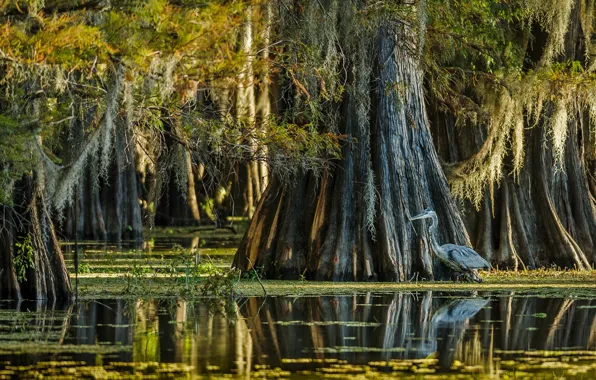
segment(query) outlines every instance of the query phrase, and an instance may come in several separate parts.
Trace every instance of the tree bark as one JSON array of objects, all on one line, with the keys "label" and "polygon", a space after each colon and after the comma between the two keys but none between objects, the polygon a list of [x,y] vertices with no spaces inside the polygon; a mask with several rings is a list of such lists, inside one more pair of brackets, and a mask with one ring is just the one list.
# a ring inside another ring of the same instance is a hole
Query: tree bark
[{"label": "tree bark", "polygon": [[[339,133],[348,136],[349,143],[344,143],[342,159],[319,178],[312,173],[302,173],[291,186],[273,179],[265,191],[246,234],[236,254],[233,265],[245,272],[257,267],[268,278],[294,279],[302,277],[320,280],[346,281],[363,280],[408,281],[413,278],[444,278],[447,273],[440,263],[433,264],[423,225],[416,226],[417,236],[409,223],[408,217],[430,206],[439,214],[440,241],[468,244],[468,237],[458,210],[451,196],[434,147],[427,122],[422,84],[422,75],[416,59],[410,56],[395,30],[380,26],[373,51],[364,51],[363,56],[375,56],[376,78],[367,78],[372,101],[370,119],[366,128],[357,112],[359,98],[347,90],[338,107],[341,119]],[[342,63],[347,70],[346,86],[354,85],[355,79],[352,68],[358,58],[355,54]],[[399,34],[416,38],[408,31]]]},{"label": "tree bark", "polygon": [[13,262],[14,252],[15,233],[14,222],[12,215],[13,210],[5,206],[1,206],[2,216],[0,220],[2,224],[0,227],[0,299],[9,299],[20,300],[21,296],[20,285],[18,281]]},{"label": "tree bark", "polygon": [[[271,104],[269,80],[270,73],[267,65],[263,72],[260,76],[256,104],[256,120],[258,132],[262,135],[267,133],[266,129],[269,124],[271,115]],[[264,27],[262,39],[261,59],[266,63],[270,58],[270,50],[272,22],[272,7],[271,2],[265,2]],[[260,147],[257,156],[259,157],[258,168],[260,184],[260,192],[264,192],[268,184],[269,169],[266,160],[268,154],[267,147]]]},{"label": "tree bark", "polygon": [[187,196],[188,200],[188,205],[191,211],[193,219],[199,224],[201,218],[197,199],[195,183],[195,177],[193,169],[192,157],[189,150],[185,148],[185,158],[187,175],[188,187],[188,192]]},{"label": "tree bark", "polygon": [[[1,241],[0,246],[0,262],[3,262],[0,277],[0,296],[18,300],[23,299],[51,300],[68,299],[72,291],[63,255],[55,231],[54,225],[48,211],[48,206],[45,201],[42,188],[43,178],[38,177],[43,175],[41,168],[36,177],[30,176],[24,177],[17,186],[20,190],[15,193],[15,208],[9,215],[5,213],[2,219],[2,223],[5,227],[0,230]],[[23,268],[17,268],[14,261],[17,254],[27,258]],[[17,273],[24,270],[24,276],[19,284]],[[13,213],[21,213],[18,218],[13,217]],[[24,247],[17,247],[17,243],[24,244]],[[32,266],[28,265],[31,259]]]}]

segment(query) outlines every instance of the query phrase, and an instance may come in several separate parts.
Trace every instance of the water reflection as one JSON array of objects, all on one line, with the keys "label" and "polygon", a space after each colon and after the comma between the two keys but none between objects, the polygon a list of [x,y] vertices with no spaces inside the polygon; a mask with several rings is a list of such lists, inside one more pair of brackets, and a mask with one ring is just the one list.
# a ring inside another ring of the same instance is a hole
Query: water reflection
[{"label": "water reflection", "polygon": [[[249,298],[235,301],[235,316],[227,316],[213,312],[212,306],[202,302],[163,300],[138,301],[108,300],[68,306],[35,304],[0,304],[0,333],[0,361],[23,365],[41,360],[71,359],[92,365],[114,361],[182,363],[192,366],[194,373],[229,373],[249,375],[266,368],[280,368],[291,372],[309,370],[317,372],[339,363],[376,366],[379,371],[391,371],[399,367],[398,360],[408,360],[432,358],[432,370],[448,371],[461,366],[489,375],[499,375],[502,370],[501,361],[534,350],[581,350],[587,354],[596,349],[596,300],[568,298],[547,298],[515,293],[486,293],[476,294],[427,291],[410,293],[380,294],[371,293],[347,296]],[[11,351],[5,347],[14,347],[16,333],[24,321],[26,326],[36,326],[37,336],[22,339],[55,342],[56,347],[72,345],[81,348],[82,352],[72,349],[36,353]],[[101,350],[111,346],[119,349],[105,352]],[[24,316],[18,324],[14,321],[19,315]]]},{"label": "water reflection", "polygon": [[284,298],[267,300],[264,305],[259,305],[259,299],[251,299],[244,309],[245,322],[252,334],[251,339],[257,342],[258,349],[267,354],[265,362],[257,355],[254,360],[258,363],[283,367],[284,359],[309,358],[317,358],[316,366],[330,358],[339,359],[355,364],[365,364],[372,361],[413,358],[425,358],[436,352],[445,370],[451,365],[455,354],[462,351],[465,331],[487,330],[489,324],[478,321],[470,326],[470,322],[489,302],[489,298],[473,298],[451,299],[431,291],[416,294],[398,293],[391,295],[372,295],[341,297],[316,297],[293,300]]}]

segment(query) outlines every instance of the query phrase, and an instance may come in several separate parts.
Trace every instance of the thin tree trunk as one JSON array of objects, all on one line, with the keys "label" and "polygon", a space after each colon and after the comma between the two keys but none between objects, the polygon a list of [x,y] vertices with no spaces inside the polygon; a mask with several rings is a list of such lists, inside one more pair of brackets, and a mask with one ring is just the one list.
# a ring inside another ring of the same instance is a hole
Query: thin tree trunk
[{"label": "thin tree trunk", "polygon": [[188,195],[187,193],[188,206],[190,207],[193,219],[199,224],[201,218],[197,198],[196,193],[195,182],[195,178],[193,170],[192,157],[189,150],[185,148],[185,158],[187,175],[188,187]]},{"label": "thin tree trunk", "polygon": [[257,179],[253,178],[252,163],[246,165],[246,195],[247,213],[248,219],[252,219],[254,215],[254,202],[255,198],[254,195],[253,182]]},{"label": "thin tree trunk", "polygon": [[[268,65],[259,78],[259,86],[258,90],[256,114],[257,122],[257,127],[261,135],[266,134],[269,121],[271,114],[271,105],[269,83],[270,80],[269,75]],[[269,46],[271,42],[272,16],[272,7],[271,2],[266,2],[265,6],[264,23],[265,25],[262,38],[263,47],[261,50],[261,59],[266,63],[270,58],[270,50]],[[260,183],[260,194],[267,188],[268,182],[269,169],[266,161],[268,154],[267,147],[259,147],[258,157],[259,156],[258,167]]]},{"label": "thin tree trunk", "polygon": [[[255,91],[253,67],[253,46],[254,42],[253,31],[253,7],[249,5],[246,9],[246,19],[242,32],[239,50],[246,55],[246,62],[239,76],[238,81],[236,103],[236,119],[244,123],[248,126],[251,133],[256,133],[256,114]],[[247,165],[247,185],[246,189],[247,205],[247,213],[249,218],[252,218],[254,211],[254,206],[260,197],[261,193],[258,165],[255,160],[257,151],[256,148],[255,135],[249,135],[246,142],[249,146],[253,157]]]}]

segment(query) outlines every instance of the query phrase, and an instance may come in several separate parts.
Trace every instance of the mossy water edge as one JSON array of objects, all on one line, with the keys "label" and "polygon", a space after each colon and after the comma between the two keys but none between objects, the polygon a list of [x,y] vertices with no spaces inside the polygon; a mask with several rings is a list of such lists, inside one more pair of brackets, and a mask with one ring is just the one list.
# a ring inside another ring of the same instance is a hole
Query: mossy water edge
[{"label": "mossy water edge", "polygon": [[[504,275],[502,271],[484,273],[484,283],[456,283],[448,281],[435,282],[425,281],[396,283],[378,282],[326,282],[306,281],[262,280],[268,296],[305,296],[328,295],[345,295],[372,292],[382,293],[406,291],[425,291],[429,290],[461,292],[506,291],[525,291],[542,293],[552,296],[565,296],[572,295],[585,296],[596,295],[596,271],[553,271],[508,273]],[[134,291],[130,290],[130,276],[119,275],[109,276],[91,274],[79,277],[79,297],[83,299],[142,297],[170,297],[199,298],[206,297],[198,287],[192,292],[187,291],[182,284],[181,277],[145,275],[134,278],[136,285]],[[248,297],[265,295],[263,289],[256,279],[240,279],[234,283],[234,294]],[[209,277],[198,278],[199,285]]]}]

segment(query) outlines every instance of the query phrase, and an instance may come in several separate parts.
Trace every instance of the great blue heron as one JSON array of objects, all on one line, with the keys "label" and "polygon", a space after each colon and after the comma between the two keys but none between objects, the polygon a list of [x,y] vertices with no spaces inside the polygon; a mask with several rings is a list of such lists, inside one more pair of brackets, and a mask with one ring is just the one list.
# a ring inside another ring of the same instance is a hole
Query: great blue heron
[{"label": "great blue heron", "polygon": [[410,220],[416,220],[420,219],[431,218],[432,222],[428,227],[428,229],[432,252],[436,255],[438,259],[455,272],[463,276],[466,280],[470,281],[483,282],[477,271],[477,269],[490,269],[490,264],[471,248],[454,244],[448,244],[440,245],[438,244],[436,235],[438,223],[437,214],[433,211],[428,209],[420,214],[410,218]]}]

